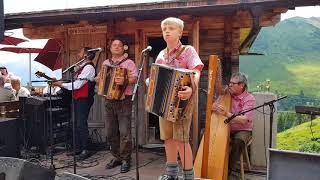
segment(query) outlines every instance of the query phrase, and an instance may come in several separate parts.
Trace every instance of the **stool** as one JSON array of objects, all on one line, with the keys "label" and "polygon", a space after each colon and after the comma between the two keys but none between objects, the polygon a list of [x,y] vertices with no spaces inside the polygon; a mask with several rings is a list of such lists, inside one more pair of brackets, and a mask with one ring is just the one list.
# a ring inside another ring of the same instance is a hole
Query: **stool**
[{"label": "stool", "polygon": [[251,171],[251,168],[249,156],[248,149],[250,146],[253,140],[252,136],[250,137],[249,137],[245,143],[245,145],[244,149],[240,155],[240,167],[241,179],[244,180],[245,180],[244,175],[244,166],[243,157],[244,155],[246,159],[246,163],[249,171],[250,169]]}]

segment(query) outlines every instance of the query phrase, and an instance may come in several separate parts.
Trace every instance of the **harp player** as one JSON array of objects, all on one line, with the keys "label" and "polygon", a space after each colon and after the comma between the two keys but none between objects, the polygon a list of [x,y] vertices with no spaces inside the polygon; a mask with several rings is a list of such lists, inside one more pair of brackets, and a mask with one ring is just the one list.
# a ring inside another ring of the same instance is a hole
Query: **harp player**
[{"label": "harp player", "polygon": [[[231,77],[228,87],[229,92],[232,98],[231,102],[232,106],[231,112],[227,111],[223,106],[216,102],[213,105],[212,110],[228,118],[232,116],[233,114],[244,110],[253,108],[255,105],[255,97],[247,91],[248,83],[247,78],[244,74],[240,73],[234,73]],[[230,157],[229,162],[229,166],[231,170],[235,170],[236,166],[236,163],[239,159],[240,155],[245,147],[245,143],[252,135],[253,124],[252,121],[254,115],[254,111],[251,111],[236,117],[230,121],[230,125],[231,129],[230,136],[232,140]]]}]

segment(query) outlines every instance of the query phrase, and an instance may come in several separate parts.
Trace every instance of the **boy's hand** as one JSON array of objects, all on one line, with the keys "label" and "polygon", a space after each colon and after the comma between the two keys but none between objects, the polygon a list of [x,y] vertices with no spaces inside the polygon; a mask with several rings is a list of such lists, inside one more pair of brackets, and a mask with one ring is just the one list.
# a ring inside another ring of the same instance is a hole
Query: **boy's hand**
[{"label": "boy's hand", "polygon": [[182,86],[180,91],[178,91],[178,97],[182,99],[180,100],[186,100],[190,98],[192,94],[192,88],[188,86]]}]

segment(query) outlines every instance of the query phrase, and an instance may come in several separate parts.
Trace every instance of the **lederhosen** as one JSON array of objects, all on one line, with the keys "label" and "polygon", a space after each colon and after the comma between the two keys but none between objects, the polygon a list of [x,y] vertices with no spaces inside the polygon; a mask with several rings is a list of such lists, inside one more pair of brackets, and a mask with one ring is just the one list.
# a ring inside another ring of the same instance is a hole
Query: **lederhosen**
[{"label": "lederhosen", "polygon": [[[131,115],[132,107],[131,96],[126,96],[121,100],[112,100],[106,99],[105,107],[106,113],[107,136],[111,149],[111,153],[116,159],[130,161],[131,157],[132,142],[131,139]],[[119,66],[128,59],[125,59],[113,65],[109,59],[110,65]]]}]

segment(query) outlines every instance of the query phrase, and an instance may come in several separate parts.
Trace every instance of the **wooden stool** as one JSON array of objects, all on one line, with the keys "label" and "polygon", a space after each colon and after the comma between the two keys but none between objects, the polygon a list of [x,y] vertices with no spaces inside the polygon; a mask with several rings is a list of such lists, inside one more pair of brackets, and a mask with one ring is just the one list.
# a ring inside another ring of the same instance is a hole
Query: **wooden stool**
[{"label": "wooden stool", "polygon": [[245,143],[245,145],[244,149],[240,155],[240,167],[241,179],[244,180],[245,180],[244,175],[244,167],[243,156],[245,156],[246,160],[246,162],[248,170],[251,170],[251,168],[249,156],[248,149],[250,146],[253,140],[252,137],[253,136],[249,137]]}]

